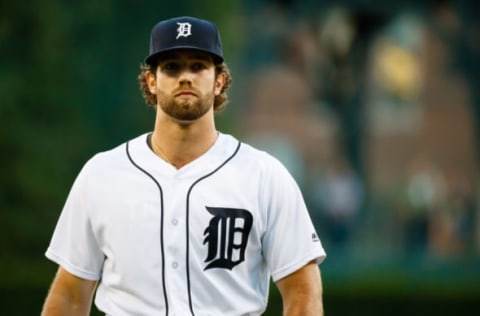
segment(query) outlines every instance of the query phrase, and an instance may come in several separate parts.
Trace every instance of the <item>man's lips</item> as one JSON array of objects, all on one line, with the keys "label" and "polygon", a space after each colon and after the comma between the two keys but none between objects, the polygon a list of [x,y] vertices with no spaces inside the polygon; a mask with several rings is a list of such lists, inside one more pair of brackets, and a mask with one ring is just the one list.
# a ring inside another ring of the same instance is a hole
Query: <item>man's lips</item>
[{"label": "man's lips", "polygon": [[196,96],[196,94],[194,92],[190,91],[181,91],[175,94],[175,96],[179,97],[183,97]]}]

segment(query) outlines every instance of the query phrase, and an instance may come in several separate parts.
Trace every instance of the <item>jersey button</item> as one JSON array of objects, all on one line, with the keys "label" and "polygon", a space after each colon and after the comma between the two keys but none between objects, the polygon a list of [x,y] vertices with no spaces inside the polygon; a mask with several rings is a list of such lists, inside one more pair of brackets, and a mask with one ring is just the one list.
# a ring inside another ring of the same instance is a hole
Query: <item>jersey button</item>
[{"label": "jersey button", "polygon": [[175,269],[179,268],[178,267],[178,263],[177,262],[173,262],[172,264],[172,268]]},{"label": "jersey button", "polygon": [[178,224],[178,220],[176,219],[172,219],[171,223],[176,226]]}]

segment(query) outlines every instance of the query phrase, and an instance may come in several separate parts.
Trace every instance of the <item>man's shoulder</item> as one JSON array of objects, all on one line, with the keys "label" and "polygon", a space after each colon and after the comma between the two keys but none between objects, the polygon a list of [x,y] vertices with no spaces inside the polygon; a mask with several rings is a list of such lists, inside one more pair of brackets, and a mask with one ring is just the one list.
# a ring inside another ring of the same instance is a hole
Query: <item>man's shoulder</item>
[{"label": "man's shoulder", "polygon": [[147,134],[143,134],[141,135],[129,140],[109,149],[99,152],[94,155],[88,160],[87,165],[98,167],[110,167],[114,165],[123,162],[127,162],[128,158],[127,148],[133,145],[138,145],[145,141],[146,145]]},{"label": "man's shoulder", "polygon": [[234,160],[241,164],[243,169],[252,168],[260,172],[262,170],[268,172],[283,172],[284,167],[282,163],[274,156],[266,151],[257,147],[256,146],[238,139],[230,135],[225,135],[231,139],[229,141],[232,147],[233,144],[240,145],[238,151]]}]

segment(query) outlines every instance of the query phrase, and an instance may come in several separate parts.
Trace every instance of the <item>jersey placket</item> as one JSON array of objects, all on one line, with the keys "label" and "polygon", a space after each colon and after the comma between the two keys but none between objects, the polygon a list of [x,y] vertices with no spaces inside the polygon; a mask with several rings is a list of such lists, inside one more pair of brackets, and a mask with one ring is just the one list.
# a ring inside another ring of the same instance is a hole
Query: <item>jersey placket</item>
[{"label": "jersey placket", "polygon": [[186,194],[188,187],[182,180],[177,173],[172,179],[166,195],[165,193],[165,221],[164,225],[165,259],[165,276],[167,291],[171,307],[172,315],[187,315],[190,313],[189,308],[189,301],[186,275],[187,277],[186,255],[187,244],[186,227],[186,216],[185,212]]}]

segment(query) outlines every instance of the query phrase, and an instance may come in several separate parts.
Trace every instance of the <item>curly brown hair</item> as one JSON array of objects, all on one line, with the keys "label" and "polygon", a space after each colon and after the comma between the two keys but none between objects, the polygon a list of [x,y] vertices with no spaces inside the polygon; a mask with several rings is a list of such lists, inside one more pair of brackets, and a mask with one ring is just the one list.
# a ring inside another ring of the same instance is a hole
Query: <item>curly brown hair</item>
[{"label": "curly brown hair", "polygon": [[[217,76],[223,73],[225,76],[225,83],[219,95],[214,96],[214,111],[217,113],[224,109],[228,101],[227,91],[230,86],[232,82],[232,78],[229,70],[226,63],[215,64],[215,72],[216,76]],[[152,66],[147,64],[140,64],[140,73],[138,76],[139,87],[145,101],[149,106],[156,107],[157,103],[156,95],[152,94],[149,89],[146,80],[146,74],[150,72],[155,74],[156,65]]]}]

